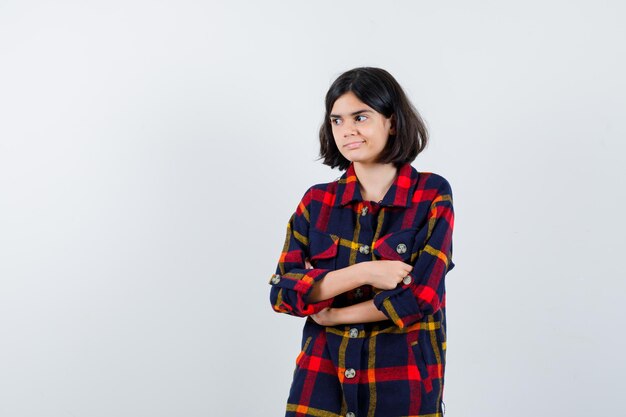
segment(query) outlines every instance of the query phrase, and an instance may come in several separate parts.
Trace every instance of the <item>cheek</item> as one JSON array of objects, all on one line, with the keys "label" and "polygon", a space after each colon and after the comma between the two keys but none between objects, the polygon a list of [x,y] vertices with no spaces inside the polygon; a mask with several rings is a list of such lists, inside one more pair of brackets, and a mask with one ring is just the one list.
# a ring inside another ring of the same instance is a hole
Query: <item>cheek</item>
[{"label": "cheek", "polygon": [[384,146],[386,139],[386,134],[380,128],[371,126],[361,130],[363,135],[370,139],[371,142],[376,144],[376,146]]},{"label": "cheek", "polygon": [[332,129],[333,140],[338,149],[341,151],[341,147],[340,144],[342,140],[343,137],[341,129],[338,127]]},{"label": "cheek", "polygon": [[377,149],[378,151],[382,151],[386,146],[388,141],[388,136],[381,135],[379,140],[377,142]]}]

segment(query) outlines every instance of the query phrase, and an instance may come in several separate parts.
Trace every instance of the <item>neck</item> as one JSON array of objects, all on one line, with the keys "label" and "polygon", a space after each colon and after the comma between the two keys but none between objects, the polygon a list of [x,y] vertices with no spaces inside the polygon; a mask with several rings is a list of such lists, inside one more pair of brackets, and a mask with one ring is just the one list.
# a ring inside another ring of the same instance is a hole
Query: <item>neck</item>
[{"label": "neck", "polygon": [[354,167],[355,173],[358,179],[362,198],[367,201],[373,201],[378,202],[382,200],[393,183],[397,174],[397,169],[392,163],[388,164],[366,164],[355,162]]}]

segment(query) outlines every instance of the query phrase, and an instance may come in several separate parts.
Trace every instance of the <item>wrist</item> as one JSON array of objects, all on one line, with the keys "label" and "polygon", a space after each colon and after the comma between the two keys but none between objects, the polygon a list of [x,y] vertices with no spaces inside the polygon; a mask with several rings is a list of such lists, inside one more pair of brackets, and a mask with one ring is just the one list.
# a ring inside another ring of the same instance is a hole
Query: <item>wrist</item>
[{"label": "wrist", "polygon": [[346,323],[345,318],[345,311],[347,307],[344,307],[340,308],[332,308],[331,311],[331,318],[330,316],[331,325],[339,325],[344,324]]},{"label": "wrist", "polygon": [[366,277],[365,265],[363,265],[368,261],[364,262],[356,263],[350,266],[352,269],[352,279],[354,284],[354,288],[360,287],[369,283]]}]

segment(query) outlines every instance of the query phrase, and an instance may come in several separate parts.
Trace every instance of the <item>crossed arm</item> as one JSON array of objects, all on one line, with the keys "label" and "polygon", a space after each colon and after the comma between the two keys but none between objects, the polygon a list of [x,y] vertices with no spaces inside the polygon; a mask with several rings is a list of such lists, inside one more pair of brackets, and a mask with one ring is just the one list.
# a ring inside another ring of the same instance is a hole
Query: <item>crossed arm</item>
[{"label": "crossed arm", "polygon": [[[275,311],[301,317],[310,316],[320,324],[329,325],[363,323],[391,319],[400,329],[409,326],[441,308],[445,302],[444,276],[455,266],[452,260],[452,234],[454,219],[451,191],[448,182],[442,182],[431,203],[427,217],[425,233],[412,247],[419,252],[413,266],[397,260],[375,260],[357,263],[338,270],[312,268],[305,258],[309,252],[309,219],[311,195],[308,191],[289,221],[285,242],[277,268],[271,279],[270,303]],[[369,301],[342,308],[331,308],[334,297],[365,284],[381,290]],[[405,283],[398,285],[404,277],[408,278]]]},{"label": "crossed arm", "polygon": [[[359,263],[340,269],[329,272],[323,279],[315,283],[308,297],[308,302],[316,302],[328,299],[358,287],[368,284],[381,289],[393,289],[406,275],[410,273],[413,267],[400,261],[379,260]],[[328,307],[310,316],[317,324],[328,326],[347,324],[365,323],[386,320],[388,317],[376,307],[373,300],[371,300],[341,308]],[[307,259],[305,263],[307,269],[313,269]]]}]

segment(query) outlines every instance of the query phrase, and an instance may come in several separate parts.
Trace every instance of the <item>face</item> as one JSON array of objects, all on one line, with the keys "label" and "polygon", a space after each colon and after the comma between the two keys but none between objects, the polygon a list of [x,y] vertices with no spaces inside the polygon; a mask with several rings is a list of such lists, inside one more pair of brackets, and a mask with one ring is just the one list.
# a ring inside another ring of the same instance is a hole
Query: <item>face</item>
[{"label": "face", "polygon": [[362,164],[374,163],[377,157],[385,147],[390,134],[395,134],[393,117],[387,118],[364,103],[351,91],[337,98],[330,112],[330,121],[335,142],[341,154],[349,161]]}]

